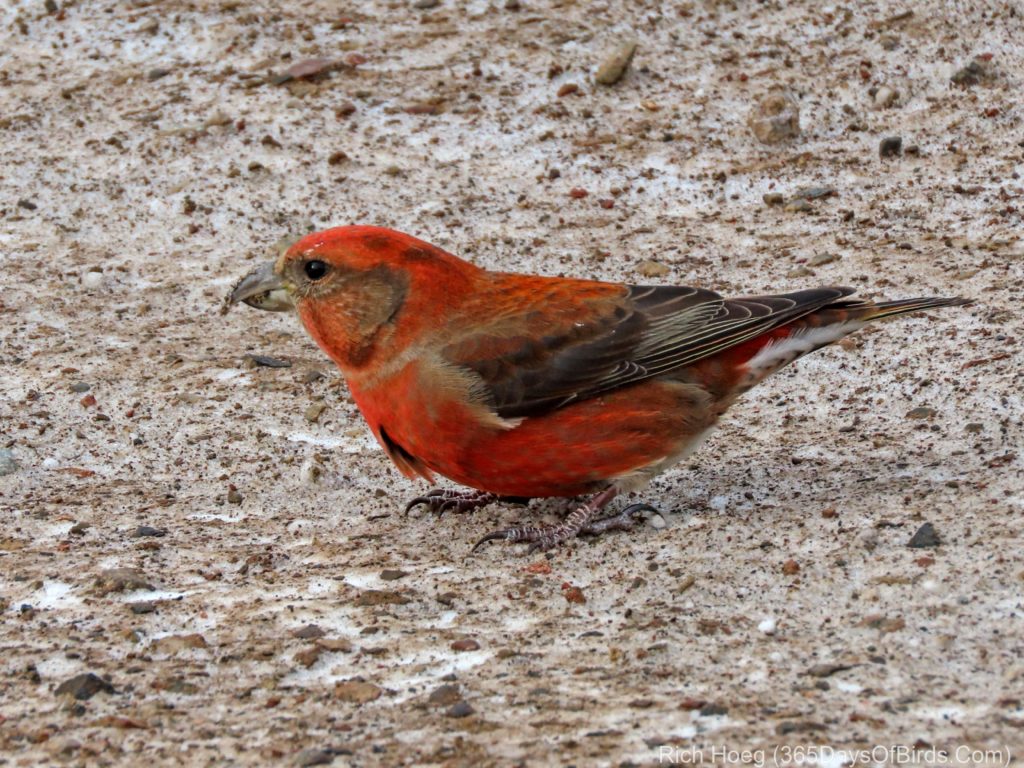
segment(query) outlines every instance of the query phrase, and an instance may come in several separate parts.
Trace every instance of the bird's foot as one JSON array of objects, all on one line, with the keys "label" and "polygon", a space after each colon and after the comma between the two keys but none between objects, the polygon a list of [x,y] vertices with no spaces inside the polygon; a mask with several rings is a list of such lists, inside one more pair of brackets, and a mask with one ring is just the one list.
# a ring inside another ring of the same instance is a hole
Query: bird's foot
[{"label": "bird's foot", "polygon": [[632,522],[626,522],[622,515],[639,511],[636,507],[646,508],[646,505],[632,505],[618,515],[594,521],[595,515],[614,498],[618,491],[613,487],[600,493],[571,512],[561,524],[546,526],[521,526],[493,531],[479,540],[473,547],[474,552],[488,541],[502,540],[514,543],[529,543],[528,553],[547,550],[578,536],[581,532],[598,533],[618,528],[631,527]]},{"label": "bird's foot", "polygon": [[619,513],[596,520],[582,527],[579,533],[598,536],[609,531],[624,531],[631,530],[643,517],[643,512],[649,512],[657,514],[659,511],[653,506],[643,503],[635,503],[625,508]]},{"label": "bird's foot", "polygon": [[462,491],[450,489],[435,489],[411,500],[405,507],[405,512],[407,513],[421,504],[427,506],[430,512],[440,515],[448,511],[463,513],[484,507],[500,499],[496,494],[472,490]]}]

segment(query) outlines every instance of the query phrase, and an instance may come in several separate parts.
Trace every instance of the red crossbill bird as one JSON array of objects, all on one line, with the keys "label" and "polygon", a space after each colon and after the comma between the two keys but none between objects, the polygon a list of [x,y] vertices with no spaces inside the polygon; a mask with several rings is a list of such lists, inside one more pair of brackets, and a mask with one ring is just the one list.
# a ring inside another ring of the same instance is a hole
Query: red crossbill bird
[{"label": "red crossbill bird", "polygon": [[648,505],[634,505],[615,515],[599,518],[602,509],[619,493],[635,490],[691,453],[736,399],[767,376],[805,354],[835,342],[876,319],[970,302],[960,298],[921,298],[880,302],[852,299],[849,287],[823,287],[777,295],[727,299],[708,289],[680,286],[646,286],[487,271],[412,236],[378,227],[346,226],[306,235],[279,258],[244,276],[227,299],[267,310],[295,309],[306,330],[343,373],[352,395],[378,442],[404,476],[433,482],[439,474],[473,491],[435,490],[412,501],[437,511],[474,509],[499,499],[590,496],[555,526],[517,526],[490,533],[479,542],[502,539],[548,549],[581,534],[628,527]]}]

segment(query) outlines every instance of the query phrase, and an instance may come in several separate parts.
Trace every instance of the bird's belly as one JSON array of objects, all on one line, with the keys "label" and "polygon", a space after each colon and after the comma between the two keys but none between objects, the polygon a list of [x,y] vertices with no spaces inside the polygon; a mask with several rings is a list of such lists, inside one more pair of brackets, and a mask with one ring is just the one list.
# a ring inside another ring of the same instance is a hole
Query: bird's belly
[{"label": "bird's belly", "polygon": [[420,444],[411,449],[430,469],[464,485],[502,495],[530,497],[571,496],[588,493],[612,484],[634,489],[679,460],[695,446],[716,420],[707,392],[695,386],[665,381],[649,381],[524,420],[517,426],[505,430],[465,425],[465,436],[457,448],[437,442]]}]

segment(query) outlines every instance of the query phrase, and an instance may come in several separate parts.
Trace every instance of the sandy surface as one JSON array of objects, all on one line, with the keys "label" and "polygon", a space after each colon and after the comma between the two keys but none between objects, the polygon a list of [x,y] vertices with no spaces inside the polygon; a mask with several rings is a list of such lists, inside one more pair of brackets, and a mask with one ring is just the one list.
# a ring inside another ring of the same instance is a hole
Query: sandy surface
[{"label": "sandy surface", "polygon": [[[836,768],[870,748],[999,750],[988,765],[1024,748],[1024,592],[1021,362],[1024,22],[1011,3],[822,6],[816,3],[539,3],[351,3],[132,2],[79,2],[51,11],[37,1],[0,5],[0,759],[0,765],[333,763],[337,765],[657,764],[659,756],[709,765],[799,756],[803,747],[823,747],[817,763]],[[744,398],[701,452],[645,491],[667,522],[527,559],[513,546],[468,553],[482,532],[530,516],[552,520],[559,509],[497,507],[469,516],[401,515],[402,502],[424,489],[401,478],[374,444],[337,375],[291,316],[217,309],[230,284],[289,235],[353,221],[395,226],[493,268],[714,287],[729,294],[779,291],[825,283],[854,285],[867,297],[974,296],[977,305],[884,325],[790,368]],[[802,136],[777,146],[759,144],[746,125],[748,112],[774,86],[786,86],[801,109]],[[594,83],[593,72],[620,41],[640,41],[631,71],[611,88]],[[114,686],[83,701],[55,693],[61,682],[90,671]],[[833,186],[803,211],[765,205],[764,194]],[[298,61],[321,57],[340,63],[314,80],[273,81]],[[955,87],[949,78],[978,54],[991,54],[979,83]],[[918,153],[879,159],[879,141],[897,135]],[[939,547],[906,546],[925,521],[935,526]],[[249,355],[272,355],[291,367],[255,366]],[[874,107],[880,87],[898,92],[889,106]]]}]

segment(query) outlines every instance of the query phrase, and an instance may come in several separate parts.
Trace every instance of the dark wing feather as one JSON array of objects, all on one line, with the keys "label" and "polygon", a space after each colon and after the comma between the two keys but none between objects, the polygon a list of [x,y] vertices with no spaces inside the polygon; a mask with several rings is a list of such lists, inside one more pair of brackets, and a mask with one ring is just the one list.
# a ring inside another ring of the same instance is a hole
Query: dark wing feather
[{"label": "dark wing feather", "polygon": [[442,355],[454,364],[471,369],[483,379],[491,405],[502,418],[532,416],[689,365],[781,326],[854,292],[847,288],[822,288],[781,295],[726,300],[712,291],[688,287],[627,286],[625,294],[585,321],[559,314],[542,337],[530,336],[496,338],[490,335],[460,340],[446,348]]}]

